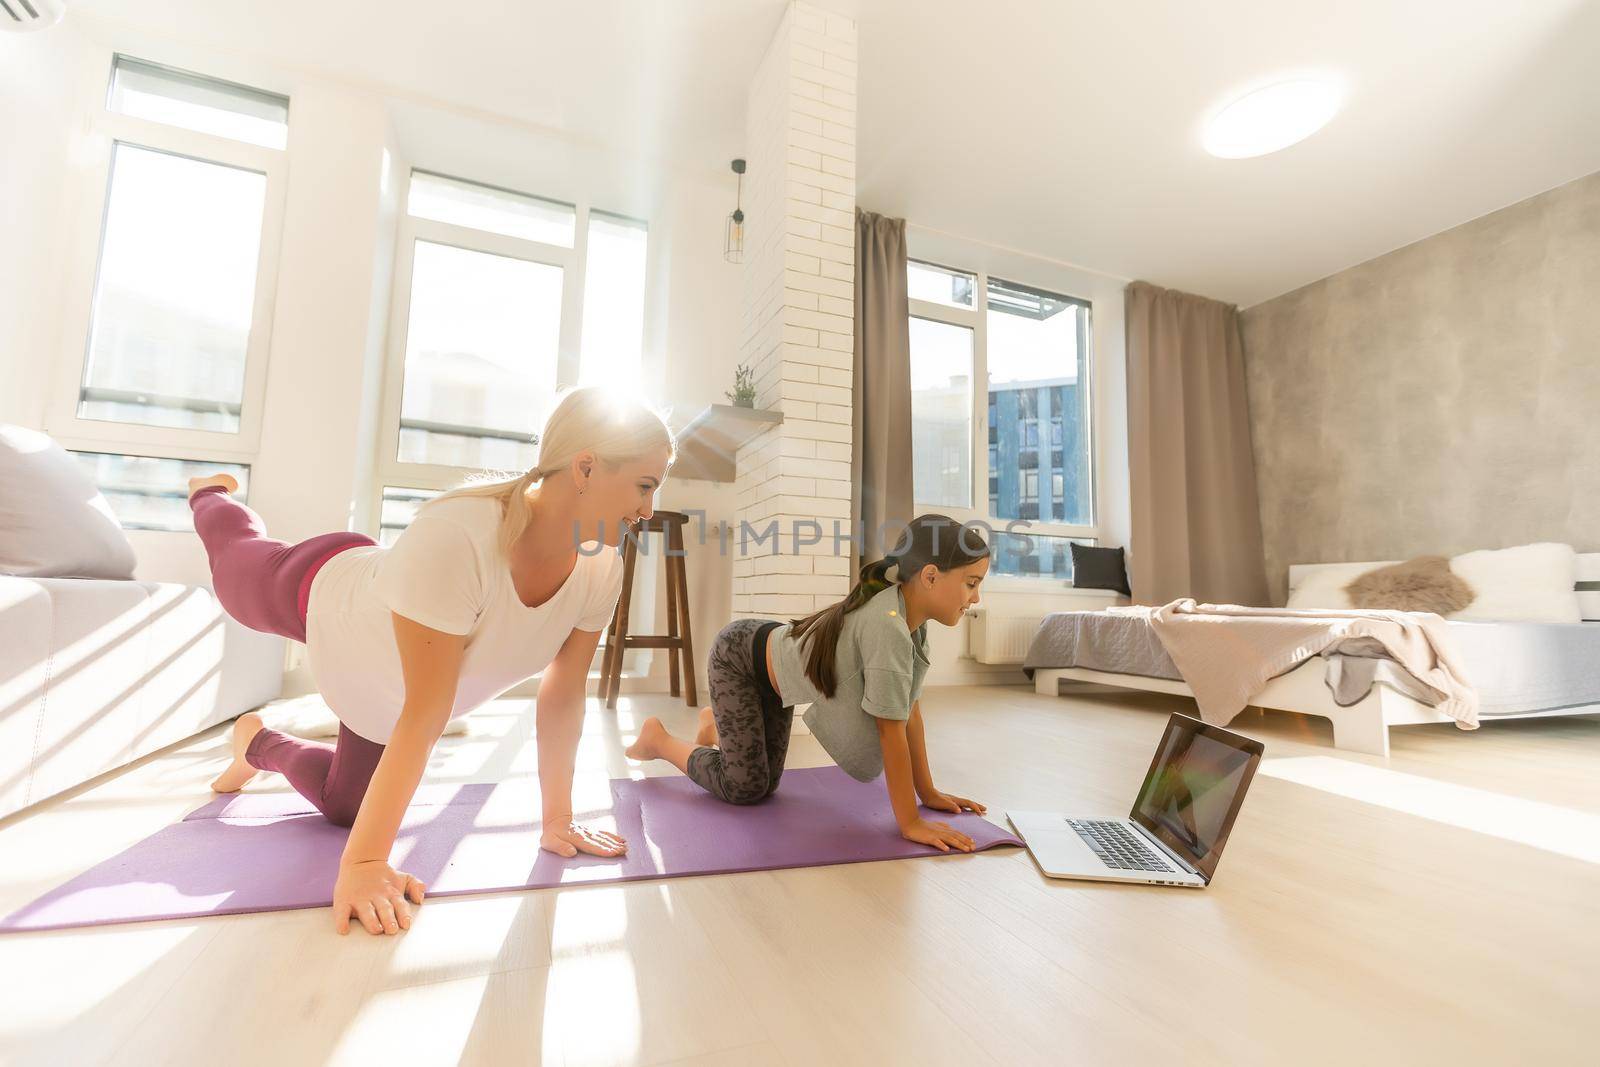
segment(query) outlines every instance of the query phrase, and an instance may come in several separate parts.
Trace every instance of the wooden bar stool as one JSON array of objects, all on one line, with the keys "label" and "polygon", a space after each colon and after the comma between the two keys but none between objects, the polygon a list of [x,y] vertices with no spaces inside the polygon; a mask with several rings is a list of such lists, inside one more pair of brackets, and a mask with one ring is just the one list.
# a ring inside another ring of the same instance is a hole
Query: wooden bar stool
[{"label": "wooden bar stool", "polygon": [[667,596],[667,635],[629,635],[629,610],[636,562],[639,552],[636,537],[625,537],[622,544],[624,575],[621,594],[605,640],[599,695],[607,708],[615,710],[620,689],[623,655],[628,648],[668,649],[671,695],[680,696],[680,655],[687,705],[698,708],[694,652],[692,642],[683,535],[687,520],[685,513],[658,511],[635,527],[639,536],[663,534],[666,548],[664,558]]}]

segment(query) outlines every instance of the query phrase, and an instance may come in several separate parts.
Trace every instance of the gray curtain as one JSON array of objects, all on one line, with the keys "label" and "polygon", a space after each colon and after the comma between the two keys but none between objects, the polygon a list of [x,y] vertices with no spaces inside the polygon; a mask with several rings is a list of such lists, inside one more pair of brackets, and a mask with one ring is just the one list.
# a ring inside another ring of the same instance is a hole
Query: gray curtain
[{"label": "gray curtain", "polygon": [[1137,281],[1127,287],[1125,304],[1128,376],[1128,414],[1132,534],[1128,559],[1133,598],[1136,603],[1159,604],[1190,596],[1202,602],[1266,605],[1268,600],[1256,479],[1251,443],[1243,354],[1235,306]]},{"label": "gray curtain", "polygon": [[[905,221],[856,210],[852,484],[852,514],[857,527],[865,530],[866,544],[853,546],[853,574],[867,561],[876,560],[891,546],[900,528],[913,517],[912,423]],[[876,532],[886,524],[887,547]]]}]

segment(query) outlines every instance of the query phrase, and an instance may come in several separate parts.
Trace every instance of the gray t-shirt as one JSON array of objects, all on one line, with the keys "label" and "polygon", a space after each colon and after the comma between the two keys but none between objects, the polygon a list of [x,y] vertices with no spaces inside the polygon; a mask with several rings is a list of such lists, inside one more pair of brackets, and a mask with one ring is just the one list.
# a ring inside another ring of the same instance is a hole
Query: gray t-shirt
[{"label": "gray t-shirt", "polygon": [[876,719],[906,720],[921,691],[929,664],[925,623],[913,633],[906,627],[904,598],[898,584],[882,591],[845,618],[835,657],[835,694],[828,700],[804,673],[810,638],[795,640],[790,623],[771,630],[768,639],[780,697],[785,705],[811,704],[803,719],[836,764],[857,780],[868,781],[882,773],[883,763]]}]

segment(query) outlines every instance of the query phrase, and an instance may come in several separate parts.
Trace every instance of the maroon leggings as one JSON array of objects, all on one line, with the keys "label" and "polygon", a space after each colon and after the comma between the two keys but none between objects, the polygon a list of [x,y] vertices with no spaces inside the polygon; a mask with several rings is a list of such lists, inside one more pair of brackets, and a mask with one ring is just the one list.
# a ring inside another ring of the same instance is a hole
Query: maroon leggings
[{"label": "maroon leggings", "polygon": [[[203,488],[190,498],[195,528],[207,552],[216,596],[230,617],[253,629],[305,642],[307,609],[312,581],[323,564],[345,549],[376,544],[372,539],[357,533],[326,533],[294,545],[268,538],[261,517],[218,486]],[[252,768],[283,773],[293,788],[317,807],[332,823],[351,826],[385,747],[362,737],[341,724],[336,746],[309,741],[264,728],[256,734],[245,754]]]}]

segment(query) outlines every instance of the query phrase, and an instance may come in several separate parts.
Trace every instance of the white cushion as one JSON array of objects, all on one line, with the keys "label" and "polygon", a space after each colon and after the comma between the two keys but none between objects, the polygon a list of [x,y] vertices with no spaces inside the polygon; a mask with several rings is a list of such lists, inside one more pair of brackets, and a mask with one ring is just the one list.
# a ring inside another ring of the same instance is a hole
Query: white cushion
[{"label": "white cushion", "polygon": [[73,457],[43,433],[9,425],[0,425],[0,573],[28,577],[76,577],[110,579],[131,579],[136,561],[134,550],[92,478]]},{"label": "white cushion", "polygon": [[1475,599],[1468,607],[1451,615],[1450,619],[1570,623],[1583,621],[1575,586],[1577,579],[1577,557],[1570,544],[1538,543],[1505,549],[1473,551],[1451,558],[1450,569],[1474,589]]},{"label": "white cushion", "polygon": [[1374,562],[1317,565],[1301,572],[1297,582],[1290,587],[1286,607],[1292,609],[1347,610],[1354,607],[1344,588],[1360,575],[1389,564]]}]

